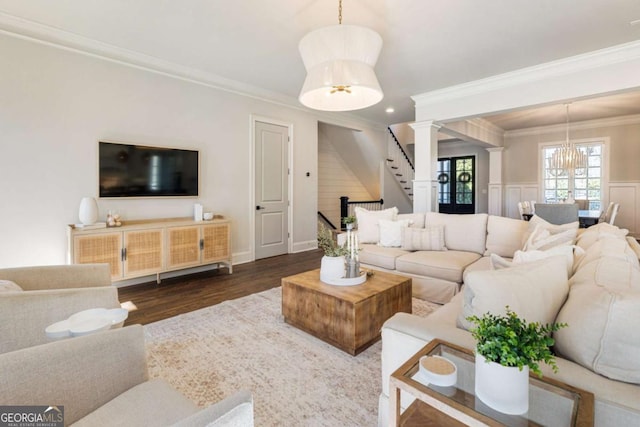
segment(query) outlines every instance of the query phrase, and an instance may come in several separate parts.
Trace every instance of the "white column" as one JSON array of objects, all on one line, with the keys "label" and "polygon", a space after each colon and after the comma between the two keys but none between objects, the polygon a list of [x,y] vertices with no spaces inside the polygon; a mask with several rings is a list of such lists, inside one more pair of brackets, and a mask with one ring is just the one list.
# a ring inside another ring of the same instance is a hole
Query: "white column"
[{"label": "white column", "polygon": [[494,148],[487,148],[489,155],[489,183],[488,206],[488,214],[502,216],[503,206],[503,190],[502,167],[502,160],[504,147],[496,147]]},{"label": "white column", "polygon": [[438,145],[438,132],[441,126],[436,124],[432,121],[424,121],[411,124],[415,134],[415,178],[413,182],[413,212],[436,212],[438,208],[437,198],[438,192],[436,175],[437,171]]}]

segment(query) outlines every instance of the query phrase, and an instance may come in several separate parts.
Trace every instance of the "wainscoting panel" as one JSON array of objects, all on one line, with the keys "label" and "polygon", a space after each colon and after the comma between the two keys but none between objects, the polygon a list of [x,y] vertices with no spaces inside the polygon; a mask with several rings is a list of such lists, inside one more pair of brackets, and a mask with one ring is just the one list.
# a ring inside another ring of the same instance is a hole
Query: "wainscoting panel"
[{"label": "wainscoting panel", "polygon": [[537,201],[538,197],[538,185],[534,183],[526,183],[522,184],[511,184],[505,185],[505,203],[503,211],[506,217],[520,219],[517,203],[523,201]]},{"label": "wainscoting panel", "polygon": [[640,183],[634,182],[612,182],[609,186],[609,192],[608,197],[609,201],[620,204],[619,211],[614,224],[619,227],[628,229],[631,235],[637,238],[640,236],[640,220],[639,216],[640,210]]},{"label": "wainscoting panel", "polygon": [[489,199],[488,213],[491,215],[495,215],[502,216],[503,211],[502,207],[503,203],[502,193],[503,193],[503,184],[489,184],[489,190],[488,201]]}]

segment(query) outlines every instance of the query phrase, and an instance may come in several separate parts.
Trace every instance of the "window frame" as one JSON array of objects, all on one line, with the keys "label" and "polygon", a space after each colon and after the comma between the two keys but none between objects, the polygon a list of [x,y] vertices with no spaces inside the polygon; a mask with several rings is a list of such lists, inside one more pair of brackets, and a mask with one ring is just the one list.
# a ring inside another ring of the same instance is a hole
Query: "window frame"
[{"label": "window frame", "polygon": [[[601,164],[601,184],[600,188],[601,194],[601,207],[602,211],[608,204],[609,200],[609,183],[610,157],[609,153],[610,141],[610,137],[588,137],[590,138],[575,139],[573,138],[569,141],[579,147],[587,145],[602,145]],[[559,147],[567,141],[563,140],[562,141],[544,142],[538,143],[538,165],[537,169],[538,173],[537,179],[538,185],[538,198],[541,202],[545,202],[545,173],[544,150],[550,148]],[[570,185],[570,188],[575,188]]]}]

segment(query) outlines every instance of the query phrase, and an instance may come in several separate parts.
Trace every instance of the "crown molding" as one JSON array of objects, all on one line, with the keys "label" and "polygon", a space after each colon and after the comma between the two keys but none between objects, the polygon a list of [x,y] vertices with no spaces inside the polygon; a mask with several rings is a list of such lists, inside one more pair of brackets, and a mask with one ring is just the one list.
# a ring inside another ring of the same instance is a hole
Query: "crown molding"
[{"label": "crown molding", "polygon": [[512,87],[578,72],[629,61],[640,58],[640,40],[636,41],[541,64],[505,73],[474,81],[415,95],[411,97],[416,104],[416,108],[490,92],[500,89]]},{"label": "crown molding", "polygon": [[[581,130],[630,125],[640,124],[640,114],[636,115],[632,115],[609,118],[570,123],[569,128],[571,130]],[[566,131],[566,123],[560,124],[519,129],[510,131],[505,131],[504,138],[528,136],[562,132]]]},{"label": "crown molding", "polygon": [[211,73],[178,64],[138,52],[122,48],[63,30],[25,19],[0,11],[0,33],[17,38],[84,55],[180,80],[289,108],[312,114],[325,122],[338,123],[350,122],[352,127],[354,122],[379,130],[386,130],[386,126],[348,113],[326,113],[310,109],[300,104],[297,98],[270,91]]}]

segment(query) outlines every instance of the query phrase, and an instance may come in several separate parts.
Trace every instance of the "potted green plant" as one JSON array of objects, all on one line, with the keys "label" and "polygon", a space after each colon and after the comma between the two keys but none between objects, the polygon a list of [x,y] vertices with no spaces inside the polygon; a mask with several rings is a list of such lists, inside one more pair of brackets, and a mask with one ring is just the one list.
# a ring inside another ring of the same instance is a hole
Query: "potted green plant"
[{"label": "potted green plant", "polygon": [[476,371],[475,386],[476,395],[487,405],[501,412],[511,414],[522,414],[528,411],[528,385],[529,371],[542,376],[539,363],[542,362],[550,365],[555,373],[558,369],[551,348],[554,344],[552,333],[567,325],[563,323],[554,323],[543,325],[537,322],[528,323],[507,306],[505,315],[486,313],[480,317],[474,315],[466,318],[476,326],[469,331],[477,342],[475,367]]},{"label": "potted green plant", "polygon": [[318,242],[318,247],[323,250],[324,255],[321,261],[320,277],[321,281],[330,282],[334,279],[338,279],[344,277],[345,271],[345,256],[347,253],[347,248],[343,246],[338,245],[331,231],[327,227],[322,224],[319,224],[318,234],[317,238]]},{"label": "potted green plant", "polygon": [[356,221],[356,217],[351,215],[350,216],[344,217],[342,218],[342,222],[345,226],[347,230],[349,230],[353,229],[353,227]]}]

